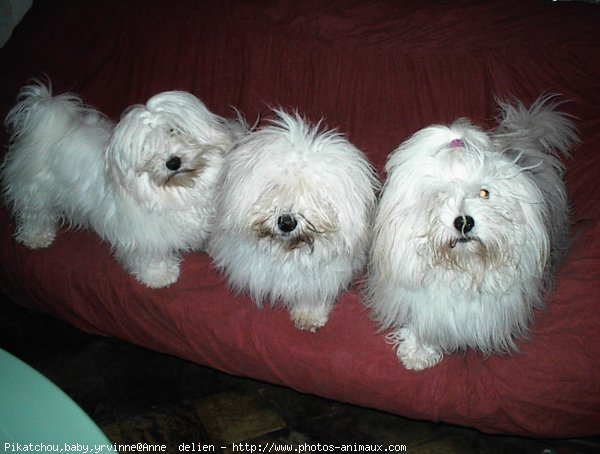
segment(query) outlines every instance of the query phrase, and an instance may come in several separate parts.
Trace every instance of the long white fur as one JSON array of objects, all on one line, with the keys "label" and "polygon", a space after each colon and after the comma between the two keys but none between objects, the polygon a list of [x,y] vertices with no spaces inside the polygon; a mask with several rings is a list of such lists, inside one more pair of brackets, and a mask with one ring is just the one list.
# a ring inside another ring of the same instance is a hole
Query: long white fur
[{"label": "long white fur", "polygon": [[[543,96],[528,110],[521,103],[501,103],[500,123],[496,131],[487,132],[460,118],[450,126],[432,125],[417,132],[390,155],[386,166],[387,176],[375,220],[367,283],[365,287],[365,300],[382,329],[391,329],[387,339],[396,345],[398,358],[408,369],[419,370],[432,366],[442,359],[443,354],[470,348],[478,349],[487,354],[509,352],[516,349],[516,340],[527,336],[534,309],[543,307],[543,295],[551,283],[551,274],[565,248],[569,215],[565,186],[562,180],[563,169],[558,153],[566,154],[577,138],[573,124],[567,116],[555,110],[557,105],[551,96]],[[459,231],[454,225],[456,218],[471,216],[475,225],[470,232]]]},{"label": "long white fur", "polygon": [[[11,134],[9,149],[1,171],[4,201],[11,207],[16,220],[16,240],[32,248],[47,247],[52,243],[61,224],[93,230],[108,243],[120,264],[148,287],[166,287],[177,280],[182,252],[203,249],[215,216],[214,198],[225,154],[245,130],[243,122],[230,122],[209,112],[201,101],[189,93],[174,91],[157,94],[144,105],[136,105],[127,110],[116,125],[96,110],[83,104],[80,98],[70,93],[53,96],[50,87],[37,80],[20,90],[17,103],[8,115],[5,122]],[[175,171],[167,169],[164,163],[174,155],[181,159],[181,167]]]},{"label": "long white fur", "polygon": [[[276,118],[267,126],[249,134],[228,156],[224,181],[217,203],[218,211],[208,250],[216,266],[224,272],[231,288],[238,293],[247,292],[260,307],[264,300],[287,307],[297,328],[313,331],[324,325],[339,293],[347,287],[352,279],[365,265],[378,181],[372,168],[363,154],[340,134],[333,131],[319,132],[319,125],[311,126],[298,115],[275,110]],[[295,230],[286,234],[277,229],[277,218],[283,214],[293,215],[298,224]]]}]

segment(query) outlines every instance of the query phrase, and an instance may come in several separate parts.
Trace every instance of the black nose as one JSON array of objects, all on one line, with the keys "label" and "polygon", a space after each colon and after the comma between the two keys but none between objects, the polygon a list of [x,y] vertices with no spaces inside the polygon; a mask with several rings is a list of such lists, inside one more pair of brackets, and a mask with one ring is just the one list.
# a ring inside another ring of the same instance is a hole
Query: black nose
[{"label": "black nose", "polygon": [[475,225],[474,219],[470,216],[459,216],[454,221],[454,226],[457,230],[463,234],[467,233],[471,231]]},{"label": "black nose", "polygon": [[289,214],[285,214],[278,217],[277,222],[278,228],[282,231],[288,233],[292,231],[296,228],[297,224],[297,223],[296,219],[291,215]]},{"label": "black nose", "polygon": [[181,158],[177,156],[172,156],[166,163],[166,167],[170,170],[174,171],[178,170],[181,166]]}]

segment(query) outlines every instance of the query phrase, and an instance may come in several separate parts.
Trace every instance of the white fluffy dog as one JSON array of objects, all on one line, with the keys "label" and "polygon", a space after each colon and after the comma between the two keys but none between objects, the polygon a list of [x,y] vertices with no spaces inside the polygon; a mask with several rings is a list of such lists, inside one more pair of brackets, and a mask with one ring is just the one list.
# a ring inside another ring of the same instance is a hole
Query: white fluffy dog
[{"label": "white fluffy dog", "polygon": [[552,96],[544,96],[528,110],[520,103],[502,103],[498,129],[486,133],[463,118],[448,126],[432,125],[416,133],[391,154],[386,165],[387,176],[375,221],[366,292],[366,303],[383,329],[392,328],[387,340],[397,345],[397,357],[408,369],[421,370],[437,364],[444,354],[468,348],[478,349],[487,354],[509,352],[516,349],[515,340],[526,336],[534,308],[541,308],[543,294],[550,284],[552,272],[565,248],[569,222],[566,190],[562,180],[563,168],[556,152],[568,154],[570,146],[578,140],[572,123],[567,116],[558,112]]},{"label": "white fluffy dog", "polygon": [[182,252],[204,248],[214,217],[214,198],[225,154],[245,128],[242,123],[230,122],[209,112],[202,102],[189,93],[176,91],[160,93],[149,100],[146,105],[137,105],[128,109],[116,125],[99,112],[84,105],[79,97],[68,93],[53,97],[49,86],[36,81],[20,90],[17,104],[7,115],[6,124],[11,134],[9,149],[1,173],[4,199],[16,218],[16,240],[31,248],[44,248],[52,243],[62,222],[76,228],[91,229],[108,242],[121,265],[149,288],[168,286],[178,279]]},{"label": "white fluffy dog", "polygon": [[324,325],[339,293],[346,288],[356,273],[362,270],[366,262],[372,215],[376,201],[375,193],[378,183],[374,172],[364,155],[340,134],[333,131],[318,132],[319,126],[311,127],[298,115],[276,110],[276,118],[267,126],[249,134],[228,156],[224,182],[218,201],[218,212],[208,250],[218,268],[224,271],[232,290],[239,292],[247,292],[259,306],[266,300],[287,307],[296,327],[313,332]]}]

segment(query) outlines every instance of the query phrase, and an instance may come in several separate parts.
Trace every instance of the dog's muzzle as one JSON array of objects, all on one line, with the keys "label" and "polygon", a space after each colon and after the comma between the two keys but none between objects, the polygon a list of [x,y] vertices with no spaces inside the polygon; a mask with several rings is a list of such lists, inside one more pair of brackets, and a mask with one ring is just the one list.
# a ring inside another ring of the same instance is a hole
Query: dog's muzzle
[{"label": "dog's muzzle", "polygon": [[290,214],[283,214],[278,217],[277,222],[277,226],[281,231],[285,233],[289,233],[295,230],[298,224],[296,219]]},{"label": "dog's muzzle", "polygon": [[182,162],[181,163],[181,158],[178,156],[173,156],[167,160],[165,164],[168,169],[172,171],[174,171],[178,170],[181,166]]},{"label": "dog's muzzle", "polygon": [[455,247],[457,243],[467,243],[473,240],[473,238],[467,234],[472,231],[475,226],[475,220],[470,216],[466,215],[462,215],[455,218],[453,225],[456,230],[460,233],[460,237],[453,239],[450,244],[451,249]]},{"label": "dog's muzzle", "polygon": [[466,237],[466,234],[470,232],[474,228],[475,224],[475,220],[471,216],[467,216],[463,215],[456,218],[455,219],[453,224],[456,230],[460,232],[463,237]]}]

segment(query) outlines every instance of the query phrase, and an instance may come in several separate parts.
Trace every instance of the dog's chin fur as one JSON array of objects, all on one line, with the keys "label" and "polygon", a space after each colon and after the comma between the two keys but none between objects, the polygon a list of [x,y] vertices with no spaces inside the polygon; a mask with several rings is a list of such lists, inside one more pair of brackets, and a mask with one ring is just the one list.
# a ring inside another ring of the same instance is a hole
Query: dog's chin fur
[{"label": "dog's chin fur", "polygon": [[[578,140],[573,125],[565,114],[558,113],[552,96],[541,97],[528,111],[520,104],[501,103],[500,125],[495,131],[485,132],[462,118],[449,126],[434,125],[417,132],[390,155],[386,168],[388,174],[375,219],[365,300],[382,329],[390,329],[388,340],[397,346],[397,355],[408,369],[420,370],[432,366],[441,360],[444,353],[474,348],[488,354],[516,351],[516,340],[527,337],[534,309],[543,307],[543,295],[550,286],[553,273],[565,249],[569,220],[565,185],[562,180],[563,169],[556,153],[567,153],[570,146]],[[468,217],[472,228],[465,228]]]},{"label": "dog's chin fur", "polygon": [[49,87],[38,81],[21,89],[17,104],[7,116],[6,123],[11,133],[11,142],[1,174],[4,200],[12,209],[16,222],[16,240],[32,248],[49,247],[63,222],[74,228],[89,228],[108,243],[121,265],[148,287],[163,287],[177,281],[182,252],[204,248],[214,218],[214,198],[225,154],[244,131],[245,124],[227,121],[213,114],[193,95],[183,92],[164,92],[153,97],[144,105],[137,105],[127,110],[116,125],[92,108],[85,106],[77,96],[69,94],[53,96]]},{"label": "dog's chin fur", "polygon": [[[267,126],[251,133],[228,155],[226,175],[217,201],[218,211],[208,249],[216,266],[224,272],[233,291],[248,293],[259,306],[266,301],[286,307],[297,328],[314,331],[325,324],[336,299],[365,264],[369,237],[370,222],[375,203],[375,194],[378,184],[375,174],[365,157],[341,135],[331,131],[320,132],[296,115],[277,110],[275,119]],[[281,220],[285,216],[293,226],[281,229]]]}]

